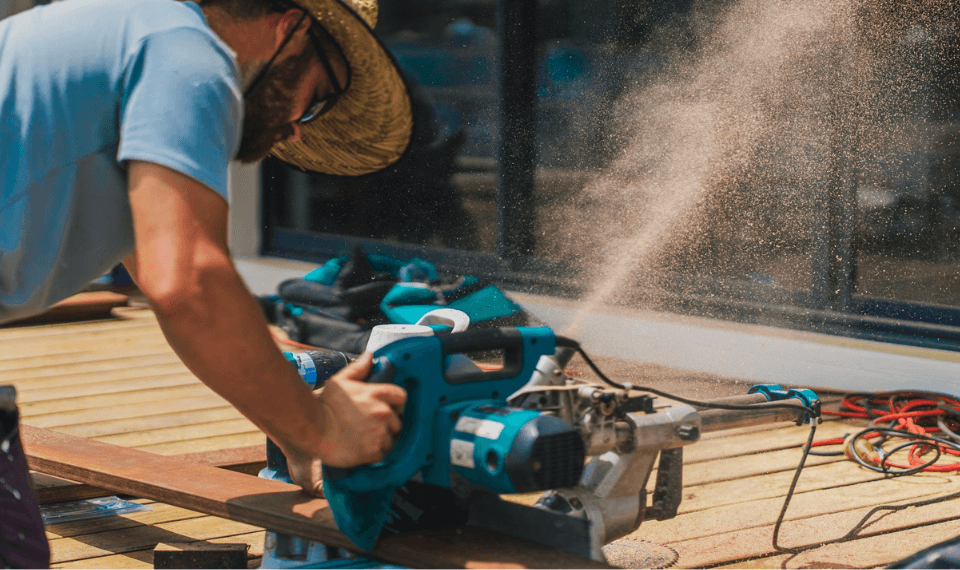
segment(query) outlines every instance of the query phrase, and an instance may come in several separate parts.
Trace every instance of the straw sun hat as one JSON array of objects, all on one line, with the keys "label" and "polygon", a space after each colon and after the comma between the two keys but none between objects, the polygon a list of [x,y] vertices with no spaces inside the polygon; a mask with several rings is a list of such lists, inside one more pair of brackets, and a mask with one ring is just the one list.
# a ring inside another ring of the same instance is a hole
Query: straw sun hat
[{"label": "straw sun hat", "polygon": [[329,112],[302,126],[301,137],[296,143],[282,142],[273,147],[271,154],[281,160],[307,170],[329,174],[354,176],[375,172],[393,164],[404,154],[410,142],[413,125],[412,109],[408,89],[393,58],[372,31],[377,19],[377,0],[295,0],[297,5],[308,10],[339,46],[350,68],[349,86]]}]

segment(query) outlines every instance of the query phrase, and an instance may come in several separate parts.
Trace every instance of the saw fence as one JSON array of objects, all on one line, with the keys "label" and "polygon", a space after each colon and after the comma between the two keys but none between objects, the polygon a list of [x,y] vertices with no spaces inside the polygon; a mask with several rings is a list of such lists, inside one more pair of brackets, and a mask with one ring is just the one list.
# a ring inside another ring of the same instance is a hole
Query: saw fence
[{"label": "saw fence", "polygon": [[[259,566],[265,528],[347,547],[331,520],[324,500],[306,497],[296,487],[251,476],[262,465],[264,437],[256,428],[190,374],[167,346],[152,314],[146,309],[124,308],[101,320],[0,328],[0,383],[17,386],[28,458],[34,470],[85,484],[51,485],[39,476],[40,495],[48,501],[117,493],[153,507],[151,511],[48,526],[54,568],[152,568],[156,545],[198,542],[245,544],[250,568]],[[794,553],[779,552],[772,547],[773,528],[809,430],[786,422],[711,432],[685,450],[683,499],[676,519],[646,522],[633,534],[606,546],[608,561],[620,567],[649,567],[652,560],[684,568],[726,567],[873,567],[886,565],[960,533],[960,497],[897,511],[872,512],[876,507],[947,496],[960,488],[960,477],[950,474],[920,474],[892,480],[864,469],[843,457],[809,457],[778,538],[781,546],[823,544]],[[503,534],[455,528],[392,537],[379,543],[372,556],[407,567],[596,567],[595,562],[527,544]],[[835,419],[818,427],[818,440],[856,431],[863,423]],[[674,386],[683,384],[681,373],[652,369],[648,381],[662,374]],[[529,505],[537,496],[518,495],[509,499]],[[631,367],[611,361],[608,372]],[[855,536],[844,536],[870,515]]]}]

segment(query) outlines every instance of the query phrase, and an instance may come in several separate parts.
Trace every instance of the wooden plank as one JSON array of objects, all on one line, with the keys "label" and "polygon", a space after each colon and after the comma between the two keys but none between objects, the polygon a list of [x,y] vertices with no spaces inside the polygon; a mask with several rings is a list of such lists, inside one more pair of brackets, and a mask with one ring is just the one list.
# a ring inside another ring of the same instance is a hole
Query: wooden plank
[{"label": "wooden plank", "polygon": [[[898,501],[907,501],[938,496],[949,492],[951,481],[941,476],[915,475],[908,485],[894,479],[887,479],[795,494],[786,515],[787,522],[815,516],[867,508]],[[636,537],[660,543],[668,543],[694,536],[718,535],[741,530],[772,525],[775,521],[782,507],[784,497],[772,497],[737,504],[720,506],[704,511],[679,515],[673,519],[645,524],[635,533]],[[708,517],[709,524],[705,526],[704,517]],[[788,479],[793,475],[785,473],[784,477]]]},{"label": "wooden plank", "polygon": [[[68,569],[75,568],[79,569],[100,568],[123,569],[131,568],[142,569],[153,569],[153,550],[140,550],[121,554],[116,554],[93,558],[86,558],[81,560],[54,564],[50,567]],[[262,530],[257,532],[207,540],[214,543],[225,542],[244,542],[249,545],[248,558],[248,568],[258,568],[262,555],[264,534]]]},{"label": "wooden plank", "polygon": [[[897,545],[902,558],[924,548],[904,538],[903,532],[945,524],[948,532],[933,543],[960,535],[960,524],[957,513],[958,501],[949,501],[939,505],[876,515],[872,518],[874,522],[860,533],[860,538],[838,541],[855,527],[871,508],[864,508],[784,523],[779,538],[779,545],[786,548],[814,545],[810,550],[817,550],[817,545],[827,545],[840,542],[848,549],[858,551],[857,559],[865,561],[847,565],[851,567],[874,567],[888,564],[897,558],[880,561],[877,565],[864,559],[863,540],[881,536],[882,541]],[[753,566],[747,560],[757,557],[764,567],[779,568],[782,561],[772,547],[773,526],[769,525],[730,533],[688,539],[670,543],[670,547],[680,553],[679,567],[698,568],[729,564]],[[823,564],[809,567],[824,568]]]},{"label": "wooden plank", "polygon": [[[958,537],[960,526],[955,519],[948,522],[902,531],[894,537],[887,535],[875,536],[841,544],[833,544],[787,557],[782,555],[762,560],[767,568],[772,562],[776,568],[811,568],[824,567],[827,561],[831,561],[833,569],[841,566],[860,568],[888,566],[911,555],[944,541]],[[749,564],[737,564],[738,568],[751,568]]]},{"label": "wooden plank", "polygon": [[[679,513],[690,513],[767,498],[783,498],[789,489],[792,478],[779,472],[733,479],[716,483],[694,484],[687,483],[684,487],[683,500],[679,508]],[[882,475],[863,469],[852,468],[847,458],[839,458],[834,462],[805,468],[797,485],[796,492],[801,493],[823,489],[835,489],[842,486],[884,479]]]},{"label": "wooden plank", "polygon": [[[128,352],[136,347],[151,347],[164,346],[165,338],[153,330],[140,328],[127,331],[122,330],[114,331],[100,331],[78,334],[72,337],[51,337],[39,338],[28,341],[13,339],[9,341],[17,344],[21,350],[20,358],[34,358],[59,354],[75,353],[79,351],[95,354],[120,354]],[[17,358],[17,354],[5,353],[2,358],[9,361]]]},{"label": "wooden plank", "polygon": [[[773,524],[713,534],[717,512],[711,510],[700,513],[700,523],[704,528],[698,533],[674,536],[672,540],[656,532],[654,527],[661,523],[647,523],[632,535],[620,540],[627,541],[640,539],[668,545],[679,553],[680,557],[676,566],[682,568],[699,568],[726,565],[737,568],[744,567],[779,568],[788,557],[777,555],[772,546]],[[960,531],[960,497],[918,507],[912,507],[894,512],[884,511],[875,512],[858,534],[859,538],[843,542],[847,551],[859,553],[848,557],[841,566],[836,558],[823,558],[813,562],[806,558],[807,567],[874,567],[887,564],[895,559],[877,561],[861,554],[867,551],[860,543],[863,539],[882,536],[884,542],[897,544],[904,556],[922,548],[903,538],[902,531],[948,523],[945,533],[939,533],[936,542],[957,536]],[[783,547],[817,546],[837,542],[857,526],[875,505],[824,514],[807,516],[785,522],[781,529],[779,543]],[[941,499],[944,493],[934,493],[926,498]],[[749,513],[754,505],[744,505],[742,510]],[[878,502],[888,504],[880,496]],[[907,503],[916,499],[898,502]]]},{"label": "wooden plank", "polygon": [[84,559],[83,560],[52,564],[50,568],[59,569],[77,569],[88,570],[92,568],[107,568],[116,570],[137,569],[153,569],[153,554],[152,550],[141,550],[141,551]]},{"label": "wooden plank", "polygon": [[[725,438],[700,441],[684,448],[684,464],[691,464],[723,458],[757,454],[764,452],[788,449],[799,449],[809,440],[810,426],[793,426],[752,433],[733,435]],[[858,431],[864,428],[845,422],[827,422],[817,427],[815,437],[816,441],[841,437],[846,434]]]},{"label": "wooden plank", "polygon": [[242,414],[231,406],[225,404],[220,406],[195,409],[172,410],[173,413],[118,419],[110,419],[60,427],[55,431],[86,438],[92,438],[152,430],[173,428],[179,426],[203,424],[213,422],[243,418]]},{"label": "wooden plank", "polygon": [[[119,420],[123,420],[141,417],[146,418],[178,413],[184,410],[199,410],[222,407],[229,404],[220,396],[209,390],[197,390],[195,394],[151,402],[149,406],[139,404],[123,406],[113,406],[109,408],[110,417]],[[75,426],[102,421],[105,413],[103,408],[95,407],[69,411],[50,411],[42,413],[21,410],[22,423],[41,428],[60,428],[66,426]]]},{"label": "wooden plank", "polygon": [[255,429],[249,432],[191,439],[177,442],[171,442],[137,447],[137,449],[164,456],[189,454],[194,453],[211,452],[227,448],[251,446],[265,443],[265,435],[260,431]]},{"label": "wooden plank", "polygon": [[[115,342],[152,340],[164,338],[155,321],[119,319],[111,321],[101,321],[82,326],[78,325],[36,328],[30,329],[0,329],[0,342],[17,345],[28,348],[47,348],[53,351],[75,350],[80,348],[96,351],[104,351]],[[6,359],[16,355],[9,345],[0,350],[0,358]]]},{"label": "wooden plank", "polygon": [[153,430],[122,433],[94,438],[98,441],[129,447],[144,448],[160,444],[164,444],[222,436],[227,436],[257,432],[258,428],[247,419],[237,414],[238,417],[217,421],[176,426]]},{"label": "wooden plank", "polygon": [[[842,521],[837,517],[812,519],[805,522],[804,529],[812,532],[798,540],[797,533],[785,536],[780,546],[809,545],[813,546],[794,554],[776,553],[751,559],[729,559],[720,564],[718,556],[710,556],[709,546],[702,544],[695,545],[688,543],[675,545],[682,550],[681,561],[686,567],[699,567],[697,561],[714,560],[706,564],[718,567],[751,568],[869,568],[884,567],[933,545],[957,537],[960,532],[960,516],[956,515],[959,505],[956,500],[940,504],[908,509],[884,516],[875,516],[875,523],[857,538],[841,541],[836,540],[854,526],[867,510],[845,513]],[[758,550],[748,541],[753,537],[740,533],[726,537],[726,540],[741,540],[744,555]],[[770,544],[770,528],[766,538],[760,545]],[[691,547],[703,549],[699,557]],[[839,526],[823,526],[837,522]],[[809,538],[820,536],[811,543]],[[689,549],[695,555],[686,555]],[[767,545],[767,552],[773,552]]]},{"label": "wooden plank", "polygon": [[98,292],[85,292],[76,294],[53,305],[43,313],[8,323],[18,327],[27,324],[70,321],[82,319],[109,318],[112,309],[128,304],[129,298],[125,295],[104,291]]},{"label": "wooden plank", "polygon": [[[308,496],[295,486],[156,455],[24,426],[22,434],[31,467],[36,470],[133,495],[144,497],[229,519],[349,549],[356,549],[336,528],[326,501]],[[415,532],[383,539],[371,555],[395,564],[417,567],[516,567],[575,568],[608,567],[594,561],[518,541],[510,537],[469,528]]]},{"label": "wooden plank", "polygon": [[214,516],[204,516],[154,524],[140,524],[124,529],[122,533],[101,533],[50,540],[51,554],[51,563],[58,563],[114,554],[154,548],[158,543],[185,542],[214,539],[260,531],[258,527]]},{"label": "wooden plank", "polygon": [[[25,327],[6,327],[0,328],[0,345],[5,345],[9,342],[18,341],[29,341],[35,339],[44,339],[58,337],[68,341],[78,335],[101,331],[115,331],[143,329],[148,330],[156,329],[157,321],[154,314],[149,311],[141,311],[130,312],[126,309],[118,309],[118,313],[123,315],[120,318],[102,321]],[[5,354],[6,350],[0,349],[0,354]]]},{"label": "wooden plank", "polygon": [[14,382],[23,376],[38,377],[65,375],[82,372],[95,368],[106,370],[112,370],[123,366],[125,361],[136,364],[145,364],[150,358],[158,358],[165,362],[172,362],[177,358],[170,348],[158,346],[124,352],[120,354],[103,354],[86,351],[74,351],[66,355],[45,355],[26,358],[12,358],[13,364],[5,363],[0,382]]},{"label": "wooden plank", "polygon": [[160,376],[177,373],[189,373],[188,369],[177,359],[171,358],[159,363],[154,363],[130,366],[114,363],[112,368],[89,372],[74,372],[67,374],[61,374],[54,376],[38,376],[23,374],[15,380],[18,392],[24,392],[32,390],[57,390],[66,386],[75,386],[109,382],[120,382],[139,379],[148,376]]},{"label": "wooden plank", "polygon": [[31,389],[18,391],[17,399],[20,404],[24,405],[49,401],[67,401],[87,397],[106,399],[112,395],[117,394],[195,384],[201,383],[196,377],[188,372],[176,372],[171,374],[144,376],[124,381],[113,381],[84,384],[77,386],[65,386],[58,390],[45,389],[41,390]]},{"label": "wooden plank", "polygon": [[[181,455],[178,458],[188,461],[252,475],[256,475],[266,464],[265,444]],[[40,504],[46,504],[107,496],[115,492],[110,490],[40,474],[34,474],[34,485]]]},{"label": "wooden plank", "polygon": [[266,464],[265,435],[264,441],[256,445],[226,449],[220,449],[216,451],[184,454],[179,458],[189,462],[224,468],[233,468],[239,466],[255,464]]},{"label": "wooden plank", "polygon": [[77,483],[66,485],[36,488],[35,490],[39,503],[43,505],[103,497],[108,496],[113,494],[113,492],[99,487]]},{"label": "wooden plank", "polygon": [[[692,484],[701,484],[731,480],[770,473],[792,473],[799,463],[802,454],[800,448],[788,449],[768,452],[753,456],[748,455],[731,457],[705,462],[696,463],[684,466],[683,475],[685,483]],[[836,457],[809,456],[806,462],[807,466],[818,465],[837,461]]]},{"label": "wooden plank", "polygon": [[157,401],[180,400],[184,398],[206,395],[214,393],[198,381],[194,384],[191,384],[166,388],[148,389],[114,395],[111,399],[109,406],[104,406],[104,400],[97,396],[88,396],[59,401],[29,402],[18,404],[22,414],[27,417],[34,415],[65,412],[89,409],[113,409],[117,407],[134,406],[141,408],[152,408]]}]

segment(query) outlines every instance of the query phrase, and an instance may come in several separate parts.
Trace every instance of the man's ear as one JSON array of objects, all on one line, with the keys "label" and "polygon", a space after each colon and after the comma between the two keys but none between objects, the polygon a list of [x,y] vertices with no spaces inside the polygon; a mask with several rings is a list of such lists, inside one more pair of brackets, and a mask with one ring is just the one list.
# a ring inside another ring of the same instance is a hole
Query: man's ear
[{"label": "man's ear", "polygon": [[290,9],[279,18],[275,29],[274,46],[274,51],[280,48],[280,47],[289,34],[293,34],[284,51],[291,53],[297,53],[302,50],[304,43],[307,39],[307,32],[312,22],[310,16],[300,9]]}]

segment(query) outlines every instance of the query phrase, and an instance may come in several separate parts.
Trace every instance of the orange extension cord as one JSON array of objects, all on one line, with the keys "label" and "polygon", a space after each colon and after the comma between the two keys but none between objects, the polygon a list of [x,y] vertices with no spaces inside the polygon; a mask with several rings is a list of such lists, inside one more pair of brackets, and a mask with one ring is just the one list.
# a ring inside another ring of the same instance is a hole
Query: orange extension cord
[{"label": "orange extension cord", "polygon": [[[960,471],[960,461],[942,464],[939,460],[943,454],[960,457],[960,400],[945,395],[922,392],[905,391],[873,394],[849,394],[841,399],[841,411],[823,411],[823,414],[851,418],[870,419],[869,427],[845,438],[828,439],[814,442],[813,447],[844,445],[844,451],[818,455],[844,455],[870,469],[892,475],[905,475],[920,471],[937,472]],[[906,450],[906,464],[890,461],[892,454]],[[889,449],[882,446],[898,440],[902,441]]]}]

